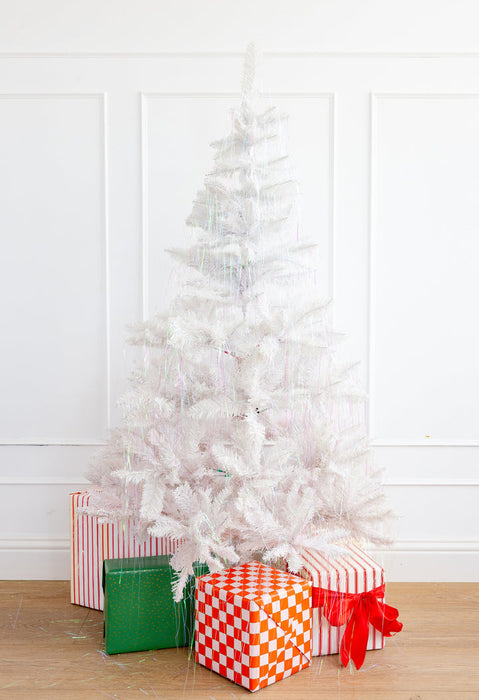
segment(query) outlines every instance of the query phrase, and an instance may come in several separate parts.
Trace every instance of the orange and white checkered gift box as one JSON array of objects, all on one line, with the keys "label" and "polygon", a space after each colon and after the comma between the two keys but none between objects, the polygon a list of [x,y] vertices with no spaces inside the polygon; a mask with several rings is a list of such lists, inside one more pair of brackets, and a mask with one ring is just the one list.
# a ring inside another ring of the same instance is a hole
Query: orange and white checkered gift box
[{"label": "orange and white checkered gift box", "polygon": [[294,575],[274,569],[257,562],[250,562],[245,564],[197,578],[195,595],[196,603],[195,651],[197,662],[252,691],[259,689],[291,675],[308,666],[311,661],[311,583]]}]

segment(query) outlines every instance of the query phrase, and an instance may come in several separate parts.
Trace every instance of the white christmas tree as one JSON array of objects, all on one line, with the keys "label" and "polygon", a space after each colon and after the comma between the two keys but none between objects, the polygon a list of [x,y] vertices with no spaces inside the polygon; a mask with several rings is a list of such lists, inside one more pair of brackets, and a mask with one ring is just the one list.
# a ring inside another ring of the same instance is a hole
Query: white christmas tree
[{"label": "white christmas tree", "polygon": [[199,231],[191,248],[169,251],[185,265],[185,282],[167,314],[157,315],[137,329],[131,341],[145,347],[144,365],[133,378],[132,391],[123,398],[124,419],[88,474],[95,487],[92,511],[108,519],[134,518],[145,533],[182,540],[171,562],[179,575],[175,593],[179,598],[194,561],[206,562],[212,571],[255,557],[265,561],[286,560],[292,572],[300,568],[299,552],[302,546],[312,546],[326,554],[333,552],[341,540],[385,541],[380,529],[388,517],[381,486],[371,466],[363,423],[364,398],[350,379],[350,367],[339,366],[335,358],[336,335],[329,328],[327,303],[320,302],[310,266],[311,245],[298,242],[296,211],[298,193],[282,137],[284,117],[273,107],[261,111],[255,85],[255,49],[247,48],[240,106],[234,113],[231,134],[214,144],[215,163],[195,201],[187,223]]}]

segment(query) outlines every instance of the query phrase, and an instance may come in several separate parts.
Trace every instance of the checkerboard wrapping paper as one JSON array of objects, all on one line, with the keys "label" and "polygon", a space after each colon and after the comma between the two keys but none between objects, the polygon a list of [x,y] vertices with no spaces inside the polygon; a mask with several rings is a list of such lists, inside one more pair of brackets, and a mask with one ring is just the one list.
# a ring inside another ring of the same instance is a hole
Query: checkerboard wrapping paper
[{"label": "checkerboard wrapping paper", "polygon": [[195,650],[197,662],[252,691],[257,690],[293,674],[309,665],[311,660],[311,583],[293,575],[277,570],[256,562],[249,563],[197,578],[195,595],[196,603]]},{"label": "checkerboard wrapping paper", "polygon": [[137,540],[133,522],[129,522],[124,525],[119,523],[99,523],[97,518],[78,511],[89,506],[90,495],[87,491],[70,494],[70,545],[71,581],[71,603],[103,611],[104,599],[102,587],[102,572],[104,559],[111,559],[169,554],[175,553],[176,542],[165,538],[148,537],[145,541]]},{"label": "checkerboard wrapping paper", "polygon": [[[360,593],[374,589],[384,583],[384,575],[383,568],[355,544],[346,545],[347,554],[333,559],[327,559],[313,549],[306,548],[302,550],[304,565],[299,575],[311,581],[314,588],[320,588],[337,591],[341,593]],[[332,654],[339,653],[341,641],[345,626],[336,627],[331,625],[322,613],[320,608],[312,608],[312,656]],[[370,625],[367,650],[384,648],[384,638],[382,633]]]}]

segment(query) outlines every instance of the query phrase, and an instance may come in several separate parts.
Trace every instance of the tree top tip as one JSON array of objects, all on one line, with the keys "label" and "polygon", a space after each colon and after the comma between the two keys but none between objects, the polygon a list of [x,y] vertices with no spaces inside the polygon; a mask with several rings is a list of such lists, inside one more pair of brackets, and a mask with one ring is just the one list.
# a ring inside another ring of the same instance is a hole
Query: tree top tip
[{"label": "tree top tip", "polygon": [[254,42],[248,44],[245,55],[243,67],[242,92],[243,100],[251,98],[254,93],[257,89],[257,79],[258,69],[260,62],[260,52]]}]

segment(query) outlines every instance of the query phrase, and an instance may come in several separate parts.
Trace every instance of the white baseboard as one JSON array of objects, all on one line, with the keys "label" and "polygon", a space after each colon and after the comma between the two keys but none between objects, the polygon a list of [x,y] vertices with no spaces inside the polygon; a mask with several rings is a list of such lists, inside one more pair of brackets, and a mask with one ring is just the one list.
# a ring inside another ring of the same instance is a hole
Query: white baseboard
[{"label": "white baseboard", "polygon": [[0,540],[0,579],[5,580],[68,580],[70,576],[70,558],[69,554],[70,546],[69,539],[59,538],[46,539],[28,538],[9,538]]},{"label": "white baseboard", "polygon": [[475,541],[398,541],[392,546],[382,549],[377,548],[372,553],[375,559],[383,565],[387,581],[394,582],[479,582],[479,542]]},{"label": "white baseboard", "polygon": [[[387,582],[414,582],[429,581],[472,582],[479,581],[479,541],[398,541],[393,546],[383,549],[376,548],[371,554],[384,566]],[[0,539],[0,580],[68,580],[70,576],[69,540],[61,538],[43,539],[27,538]]]}]

